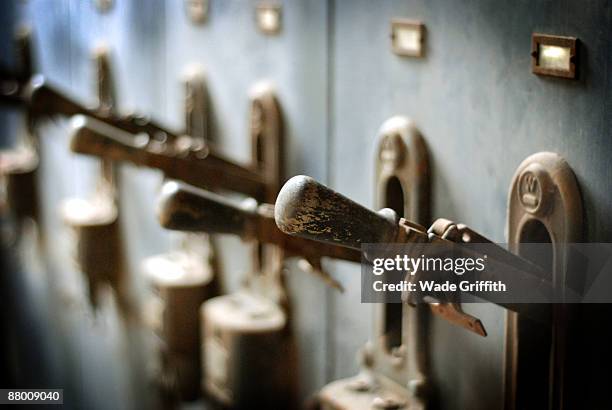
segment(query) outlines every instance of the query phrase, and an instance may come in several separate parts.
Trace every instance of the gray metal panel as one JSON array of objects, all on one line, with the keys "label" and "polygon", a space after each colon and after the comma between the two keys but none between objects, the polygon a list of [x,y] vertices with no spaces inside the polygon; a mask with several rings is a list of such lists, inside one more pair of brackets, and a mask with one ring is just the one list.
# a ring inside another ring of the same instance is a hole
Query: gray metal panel
[{"label": "gray metal panel", "polygon": [[[609,103],[610,8],[605,1],[577,2],[518,2],[380,1],[375,4],[365,1],[337,1],[334,24],[334,92],[331,175],[332,185],[357,200],[371,204],[373,196],[373,140],[378,126],[391,115],[404,114],[413,118],[430,146],[433,171],[434,217],[447,217],[467,224],[495,241],[503,242],[507,195],[511,178],[518,164],[531,153],[544,150],[559,152],[573,166],[584,193],[590,240],[610,240],[610,199],[612,195],[611,173],[608,159],[611,153]],[[440,408],[495,408],[502,405],[503,311],[487,306],[469,307],[483,318],[490,337],[479,338],[435,319],[432,330],[433,381],[440,394]],[[582,76],[578,82],[534,76],[530,68],[530,37],[532,32],[577,36],[583,43],[581,62]],[[353,268],[353,302],[340,297],[334,302],[335,331],[339,334],[349,334],[354,338],[342,337],[334,347],[336,359],[334,377],[350,375],[355,369],[346,359],[347,351],[367,337],[369,330],[354,314],[368,310],[362,306],[357,310],[355,300],[358,296],[358,269]],[[423,20],[427,28],[427,53],[424,59],[402,58],[390,52],[389,21],[392,16]],[[367,163],[351,161],[350,158],[367,158]],[[349,277],[349,269],[341,269],[342,274]]]},{"label": "gray metal panel", "polygon": [[[182,126],[182,89],[178,78],[187,64],[196,63],[205,67],[213,110],[214,136],[228,155],[245,163],[249,157],[247,129],[247,90],[257,80],[268,79],[276,84],[287,129],[287,176],[303,173],[331,182],[332,186],[362,203],[373,205],[374,139],[379,125],[391,115],[402,114],[413,118],[430,146],[434,179],[434,216],[450,217],[467,224],[496,241],[503,241],[507,191],[514,170],[527,155],[540,150],[553,150],[566,157],[576,173],[585,199],[589,241],[612,241],[612,169],[609,165],[612,88],[610,84],[612,19],[610,6],[604,0],[508,2],[392,1],[342,0],[327,2],[284,1],[282,35],[272,38],[255,31],[253,1],[210,1],[210,17],[203,26],[193,26],[185,17],[182,0],[117,1],[109,14],[99,15],[89,0],[31,0],[15,7],[35,28],[38,58],[43,71],[53,82],[85,99],[93,97],[91,47],[103,39],[111,48],[120,108],[149,112],[178,128]],[[23,280],[22,300],[27,300],[44,336],[45,357],[60,380],[67,380],[78,408],[135,408],[146,397],[147,367],[154,361],[150,351],[133,349],[148,336],[137,321],[124,325],[111,302],[94,318],[87,307],[83,276],[71,263],[70,235],[56,213],[60,200],[70,195],[87,196],[97,169],[95,162],[68,153],[65,121],[41,126],[44,210],[48,265],[31,268]],[[307,396],[330,380],[356,373],[355,354],[368,338],[372,328],[372,307],[360,304],[359,268],[347,263],[329,264],[348,290],[342,295],[326,290],[321,283],[291,267],[287,282],[294,299],[295,324],[300,349],[302,396]],[[465,308],[483,319],[490,336],[483,339],[435,319],[431,335],[433,379],[441,408],[497,408],[501,401],[503,311],[486,305]],[[122,172],[121,205],[133,292],[139,303],[147,295],[147,286],[138,269],[141,258],[171,248],[171,237],[156,224],[153,205],[160,178],[158,173],[124,165]],[[530,34],[535,31],[579,37],[582,42],[581,79],[576,82],[534,76],[530,70]],[[389,18],[405,17],[423,20],[427,27],[427,56],[423,59],[400,58],[389,51]],[[585,337],[578,342],[586,351],[576,378],[598,367],[606,339],[597,320],[587,316],[605,317],[605,308],[583,312]],[[222,239],[227,290],[235,290],[249,262],[241,258],[245,248],[235,239]]]}]

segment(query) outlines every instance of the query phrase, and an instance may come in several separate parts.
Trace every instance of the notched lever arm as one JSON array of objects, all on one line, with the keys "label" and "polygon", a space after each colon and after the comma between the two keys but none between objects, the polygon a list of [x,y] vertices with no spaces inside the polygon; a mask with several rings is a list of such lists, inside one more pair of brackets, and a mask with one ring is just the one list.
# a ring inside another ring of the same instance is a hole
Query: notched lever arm
[{"label": "notched lever arm", "polygon": [[175,139],[176,135],[145,116],[135,115],[125,115],[121,116],[108,112],[100,112],[96,105],[89,106],[64,93],[49,83],[43,75],[35,74],[30,78],[24,79],[16,74],[8,72],[0,72],[0,102],[11,105],[25,106],[31,121],[41,117],[56,115],[70,116],[82,114],[110,124],[125,131],[132,133],[138,133],[143,132],[149,134],[152,138],[167,139]]},{"label": "notched lever arm", "polygon": [[145,133],[134,135],[92,118],[84,116],[75,116],[72,121],[71,150],[78,153],[92,155],[116,161],[124,161],[161,170],[167,177],[181,180],[195,186],[211,189],[229,190],[256,197],[261,195],[265,186],[262,176],[256,172],[236,164],[210,151],[208,146],[192,144],[192,138],[185,136],[171,142],[162,143],[151,139],[149,135]]},{"label": "notched lever arm", "polygon": [[61,115],[69,117],[78,114],[82,114],[111,125],[132,134],[144,133],[148,134],[150,138],[162,141],[173,141],[177,139],[178,135],[146,116],[134,114],[121,115],[111,112],[100,112],[97,106],[88,106],[60,91],[47,82],[44,76],[37,74],[32,77],[25,87],[21,95],[22,102],[26,104],[31,118],[37,118],[52,115]]},{"label": "notched lever arm", "polygon": [[[429,231],[417,224],[396,217],[394,211],[387,209],[375,212],[356,203],[307,176],[297,176],[292,178],[284,185],[279,194],[275,206],[275,220],[280,230],[288,234],[360,250],[363,243],[398,243],[415,244],[434,243],[448,246],[449,251],[456,249],[457,243],[474,242],[491,242],[462,225],[457,226],[442,219],[434,223]],[[541,268],[497,246],[492,246],[488,258],[486,274],[488,279],[505,281],[514,273],[522,273],[533,279],[534,284],[546,287],[543,278],[547,277]],[[539,321],[550,321],[550,309],[539,304],[536,309],[528,304],[511,304],[492,301],[498,305],[525,315]],[[468,241],[461,239],[470,236],[474,240]]]},{"label": "notched lever arm", "polygon": [[74,123],[73,151],[108,159],[133,162],[136,164],[160,169],[170,177],[183,180],[196,186],[231,190],[259,198],[263,195],[266,185],[263,176],[254,170],[235,163],[219,154],[210,146],[187,136],[180,136],[145,117],[133,115],[118,116],[110,112],[101,112],[95,108],[85,106],[49,85],[43,75],[35,75],[26,83],[20,83],[18,77],[2,78],[2,84],[17,84],[17,90],[0,90],[1,100],[21,103],[26,105],[31,122],[40,117],[59,114],[67,116],[84,115],[89,118],[79,117]]}]

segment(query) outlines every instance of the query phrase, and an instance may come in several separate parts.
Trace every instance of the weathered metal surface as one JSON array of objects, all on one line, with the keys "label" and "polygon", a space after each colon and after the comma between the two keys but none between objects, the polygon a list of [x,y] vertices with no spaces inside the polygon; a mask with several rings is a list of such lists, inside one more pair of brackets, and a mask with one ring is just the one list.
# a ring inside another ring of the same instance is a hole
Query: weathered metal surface
[{"label": "weathered metal surface", "polygon": [[260,82],[251,87],[249,94],[250,107],[249,120],[249,131],[251,146],[251,162],[264,177],[265,189],[263,200],[270,203],[275,199],[285,177],[285,146],[282,113],[273,85],[265,82]]},{"label": "weathered metal surface", "polygon": [[[365,208],[309,177],[297,176],[288,181],[281,191],[277,200],[275,218],[280,229],[286,233],[333,244],[341,245],[354,249],[361,249],[361,243],[396,243],[417,245],[427,243],[437,244],[449,250],[457,250],[455,243],[483,242],[493,245],[491,241],[462,224],[458,225],[444,218],[437,219],[428,230],[417,224],[403,218],[394,224],[395,228],[389,224],[397,216],[393,210],[386,209],[376,212]],[[487,265],[486,276],[487,280],[502,280],[518,273],[525,273],[525,279],[533,278],[533,291],[537,292],[539,284],[545,283],[548,273],[546,269],[511,253],[500,246],[492,246],[487,249]],[[337,216],[333,222],[321,222],[318,227],[325,235],[313,235],[311,230],[305,229],[299,218],[288,218],[287,215],[302,215],[319,209],[316,203],[318,197],[331,198],[342,201],[346,212]],[[516,304],[493,301],[507,309],[527,315],[533,319],[549,323],[551,319],[546,305],[539,305],[537,309],[532,309],[526,304]],[[353,215],[365,215],[370,223],[369,229],[352,229],[355,223]],[[392,217],[388,219],[379,216],[383,211]],[[471,330],[484,336],[484,331],[477,328]],[[295,198],[309,198],[303,203]],[[318,196],[311,196],[312,192],[323,193]],[[481,294],[483,300],[489,300],[486,294]],[[478,250],[466,250],[466,255]],[[466,321],[453,321],[457,324],[462,324]],[[372,236],[373,231],[381,234]],[[439,253],[438,249],[429,252]],[[419,248],[419,252],[428,253]],[[342,242],[340,238],[348,238]],[[364,253],[366,260],[369,255]],[[473,320],[466,323],[475,323]]]},{"label": "weathered metal surface", "polygon": [[144,314],[150,317],[149,325],[154,329],[161,340],[159,348],[159,372],[155,377],[158,386],[163,386],[162,380],[173,381],[164,393],[177,397],[177,405],[182,401],[191,401],[201,397],[201,364],[201,333],[199,315],[200,306],[205,301],[217,295],[211,263],[209,244],[199,235],[190,235],[185,239],[194,242],[189,246],[176,251],[149,257],[143,261],[143,269],[156,292],[155,296],[144,305]]},{"label": "weathered metal surface", "polygon": [[295,408],[293,373],[295,357],[292,344],[287,341],[287,315],[277,303],[244,291],[222,297],[214,298],[202,305],[201,311],[203,327],[204,368],[206,373],[203,382],[205,389],[219,403],[230,408],[242,409],[261,408]]},{"label": "weathered metal surface", "polygon": [[378,243],[393,242],[398,233],[397,222],[397,217],[394,211],[387,209],[377,213],[370,211],[338,193],[318,183],[310,177],[304,176],[295,176],[288,181],[280,191],[275,204],[275,220],[280,230],[291,235],[299,235],[313,240],[326,241],[353,248],[359,249],[362,243]]},{"label": "weathered metal surface", "polygon": [[193,142],[204,144],[212,141],[211,129],[210,125],[211,117],[210,113],[211,109],[209,99],[205,78],[205,74],[201,68],[196,66],[188,68],[184,76],[183,82],[185,91],[184,97],[185,121],[184,134],[192,138]]},{"label": "weathered metal surface", "polygon": [[[571,79],[575,79],[578,75],[577,64],[579,60],[578,56],[579,40],[573,37],[561,36],[554,36],[538,33],[533,33],[532,38],[531,54],[532,60],[531,68],[534,74],[553,76]],[[540,46],[544,44],[568,49],[568,67],[565,69],[546,67],[540,64],[541,55]]]},{"label": "weathered metal surface", "polygon": [[162,189],[158,205],[159,224],[168,229],[183,231],[204,232],[212,234],[227,234],[236,235],[247,241],[256,241],[281,247],[291,256],[300,256],[314,258],[323,256],[357,262],[361,260],[360,252],[336,246],[289,236],[281,232],[277,227],[273,217],[273,207],[268,204],[258,204],[252,200],[245,200],[242,204],[237,204],[217,194],[172,181],[166,183]]},{"label": "weathered metal surface", "polygon": [[76,152],[114,160],[127,162],[160,170],[168,177],[182,180],[195,186],[239,192],[258,197],[262,197],[265,185],[264,180],[259,173],[234,163],[211,152],[208,146],[193,142],[190,136],[179,137],[169,142],[152,140],[145,134],[131,135],[92,118],[76,117],[71,145],[71,149]]},{"label": "weathered metal surface", "polygon": [[406,386],[380,375],[372,374],[368,371],[364,371],[360,375],[347,379],[332,382],[326,386],[321,393],[321,410],[386,410],[415,409],[422,408],[409,402],[406,392]]},{"label": "weathered metal surface", "polygon": [[[252,9],[240,1],[211,2],[209,18],[204,26],[193,26],[186,17],[183,0],[118,2],[110,12],[101,16],[89,1],[3,1],[2,32],[12,34],[11,19],[21,18],[33,24],[42,72],[63,90],[72,90],[81,98],[91,97],[89,51],[98,39],[110,39],[115,51],[120,108],[134,108],[181,126],[183,121],[182,88],[175,80],[188,62],[205,64],[211,79],[211,98],[215,102],[213,126],[224,139],[219,148],[237,162],[249,162],[249,148],[244,142],[244,121],[235,119],[249,109],[243,95],[252,81],[265,77],[275,80],[288,122],[288,174],[310,174],[360,202],[373,205],[372,162],[365,159],[374,154],[372,136],[382,121],[394,112],[408,112],[429,141],[433,169],[433,215],[447,215],[466,222],[496,242],[503,242],[508,185],[517,166],[530,153],[545,150],[558,152],[572,164],[585,202],[586,240],[609,242],[612,236],[609,127],[610,11],[606,1],[494,3],[480,0],[473,3],[413,0],[371,1],[284,2],[282,35],[270,37],[257,34]],[[18,290],[21,300],[29,300],[30,312],[47,312],[49,316],[32,313],[24,323],[39,323],[48,361],[62,381],[72,379],[70,391],[81,407],[94,408],[97,400],[115,408],[132,407],[148,395],[130,393],[128,363],[146,355],[146,348],[128,355],[123,347],[125,331],[109,307],[98,322],[91,321],[86,309],[68,309],[68,313],[56,314],[68,299],[78,305],[82,293],[81,278],[68,263],[67,239],[55,211],[59,199],[75,193],[86,194],[96,168],[89,161],[69,153],[62,123],[41,126],[43,138],[41,155],[43,207],[43,229],[54,239],[47,250],[49,281],[21,282],[34,296]],[[371,330],[371,306],[359,304],[360,280],[353,264],[335,263],[330,266],[346,288],[346,294],[337,297],[306,275],[287,275],[287,281],[294,294],[294,323],[305,362],[301,363],[302,398],[331,380],[352,375],[358,370],[353,353],[368,340]],[[431,379],[435,389],[435,408],[488,410],[502,407],[505,310],[487,306],[464,306],[465,310],[487,322],[488,338],[479,337],[432,317]],[[154,202],[160,178],[158,172],[123,166],[121,191],[129,194],[131,201],[121,204],[131,267],[137,269],[143,257],[169,249],[171,239],[155,221]],[[572,337],[581,354],[570,375],[577,407],[598,408],[607,401],[607,380],[586,378],[608,364],[609,329],[600,325],[610,314],[608,306],[583,306],[581,326]],[[543,78],[530,73],[529,43],[533,31],[579,37],[586,52],[580,55],[581,78],[577,81]],[[428,26],[426,58],[417,60],[400,58],[389,51],[389,20],[395,17],[419,19]],[[236,289],[249,262],[235,256],[247,251],[236,239],[222,238],[227,289]],[[6,127],[14,127],[14,116],[8,116]],[[61,323],[61,327],[50,329],[48,323]],[[2,46],[3,58],[11,54]],[[3,133],[3,143],[13,137]],[[71,365],[58,367],[65,359]],[[144,284],[134,280],[137,290]]]},{"label": "weathered metal surface", "polygon": [[[612,215],[607,204],[611,195],[609,158],[612,148],[608,132],[611,122],[609,114],[610,82],[610,11],[606,1],[553,3],[542,1],[499,4],[482,1],[468,3],[418,0],[370,2],[334,1],[333,60],[334,91],[332,103],[333,121],[330,133],[330,186],[361,203],[372,205],[372,170],[367,161],[351,161],[374,155],[372,135],[383,120],[395,112],[409,113],[427,139],[432,161],[433,214],[470,222],[471,227],[497,243],[503,243],[507,203],[507,188],[518,165],[530,154],[543,150],[558,152],[571,164],[580,183],[585,205],[586,240],[610,242]],[[435,407],[454,410],[502,408],[504,399],[503,380],[505,310],[474,304],[463,309],[487,323],[488,338],[478,337],[437,318],[432,319],[431,379],[436,389]],[[350,354],[368,339],[371,306],[355,305],[360,293],[360,283],[351,283],[349,277],[358,276],[357,269],[339,265],[334,272],[347,287],[347,295],[333,296],[330,313],[337,324],[330,373],[334,378],[354,374],[356,367]],[[588,53],[580,56],[580,67],[588,67],[586,77],[573,81],[536,76],[531,71],[530,42],[534,32],[578,37]],[[574,367],[572,386],[576,387],[576,408],[584,407],[585,374],[590,374],[601,365],[599,355],[590,351],[604,348],[600,337],[609,338],[610,333],[590,319],[584,320],[574,339],[582,352],[589,351]],[[425,59],[402,59],[389,51],[388,25],[391,18],[408,18],[422,21],[427,27],[427,49]],[[583,319],[593,314],[602,318],[608,308],[584,305]],[[605,395],[593,392],[593,400],[603,400]],[[479,388],[476,395],[472,387],[477,384]]]},{"label": "weathered metal surface", "polygon": [[[510,251],[525,257],[521,243],[547,242],[552,244],[550,259],[544,261],[541,254],[534,262],[550,270],[552,286],[564,290],[571,283],[579,283],[580,278],[570,277],[571,271],[581,271],[572,267],[577,265],[564,245],[583,241],[584,235],[582,197],[574,174],[568,163],[556,153],[541,152],[530,156],[521,163],[513,177],[508,196],[507,236]],[[508,312],[506,340],[505,409],[511,410],[526,408],[567,408],[570,386],[567,364],[572,354],[569,350],[569,336],[576,328],[575,320],[577,307],[570,305],[553,305],[552,324],[540,324],[513,312]]]},{"label": "weathered metal surface", "polygon": [[[111,159],[127,161],[164,170],[174,178],[182,178],[195,185],[216,188],[220,186],[257,197],[262,195],[264,185],[259,175],[255,172],[240,166],[216,153],[214,149],[201,141],[197,141],[207,130],[208,124],[203,122],[202,118],[195,118],[187,111],[188,132],[194,131],[198,133],[196,140],[187,137],[182,137],[146,117],[135,115],[113,115],[109,109],[92,109],[67,96],[46,83],[44,77],[38,75],[33,77],[26,85],[20,97],[25,104],[32,119],[57,114],[70,115],[83,114],[103,123],[96,126],[107,130],[106,134],[92,132],[74,142],[74,150],[79,149],[81,153],[85,153]],[[113,138],[112,126],[126,132],[124,139]],[[200,92],[189,97],[204,105],[206,96]],[[129,138],[127,133],[138,134],[141,139]],[[87,127],[82,121],[78,127]]]},{"label": "weathered metal surface", "polygon": [[[429,154],[424,138],[411,120],[403,116],[394,116],[384,122],[379,130],[377,138],[376,173],[376,208],[388,207],[395,210],[398,216],[422,225],[429,225],[431,210]],[[375,308],[373,343],[370,368],[380,376],[389,378],[404,387],[407,406],[415,410],[428,408],[431,388],[428,384],[427,366],[429,342],[428,335],[428,307],[421,304],[413,305],[381,304]]]}]

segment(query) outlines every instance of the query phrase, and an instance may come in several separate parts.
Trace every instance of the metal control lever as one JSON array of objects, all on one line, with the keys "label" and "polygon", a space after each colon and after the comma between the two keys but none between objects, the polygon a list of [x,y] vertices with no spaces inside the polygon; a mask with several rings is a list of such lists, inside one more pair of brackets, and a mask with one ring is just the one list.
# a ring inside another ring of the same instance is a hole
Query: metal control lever
[{"label": "metal control lever", "polygon": [[[50,115],[72,116],[81,114],[90,118],[86,121],[80,120],[80,126],[91,126],[90,141],[92,145],[86,153],[109,159],[131,161],[137,164],[161,169],[171,177],[184,180],[197,186],[205,186],[212,189],[219,187],[236,191],[250,196],[261,197],[265,189],[264,177],[256,171],[237,164],[219,154],[210,145],[172,131],[143,116],[135,115],[119,115],[84,105],[59,91],[48,83],[42,75],[34,75],[26,84],[18,87],[10,86],[14,81],[5,78],[1,82],[7,90],[0,90],[0,100],[7,102],[19,102],[26,105],[31,124],[38,118]],[[124,132],[123,138],[112,138],[120,133],[112,132],[108,125]],[[94,131],[103,129],[106,133]],[[74,146],[84,146],[76,142]]]},{"label": "metal control lever", "polygon": [[107,121],[115,120],[126,128],[140,126],[140,120],[144,123],[146,119],[140,119],[136,117],[114,118],[107,113],[101,114],[96,105],[86,106],[51,85],[42,74],[34,74],[29,76],[2,70],[0,74],[0,102],[8,105],[25,106],[31,119],[52,115],[59,115],[70,116],[78,114],[86,114]]},{"label": "metal control lever", "polygon": [[163,141],[177,138],[176,134],[166,129],[148,117],[136,114],[120,115],[109,112],[101,112],[95,104],[89,106],[66,94],[59,90],[51,84],[47,80],[42,74],[35,74],[25,80],[15,73],[0,73],[0,75],[4,74],[0,80],[0,102],[7,104],[25,106],[31,119],[48,116],[56,115],[71,116],[79,114],[87,115],[110,124],[125,131],[132,133],[147,133],[152,137]]},{"label": "metal control lever", "polygon": [[321,270],[319,261],[321,257],[329,257],[356,262],[361,260],[360,252],[354,250],[313,241],[289,236],[281,232],[276,226],[273,215],[273,207],[269,204],[258,204],[251,199],[237,205],[217,194],[174,181],[164,183],[158,204],[158,216],[160,224],[165,228],[174,230],[206,232],[212,234],[230,234],[239,236],[244,240],[256,240],[262,243],[277,245],[286,251],[289,256],[297,256],[302,257],[310,263],[313,272],[319,275],[326,275],[322,278],[329,284],[337,288],[339,284]]},{"label": "metal control lever", "polygon": [[285,233],[319,241],[333,243],[337,245],[360,250],[363,243],[385,243],[408,242],[405,235],[411,235],[410,242],[420,241],[424,243],[428,241],[425,228],[417,224],[412,224],[407,221],[409,229],[400,229],[400,220],[394,211],[387,208],[375,212],[360,205],[307,176],[295,176],[285,183],[277,198],[275,206],[275,220],[279,229]]},{"label": "metal control lever", "polygon": [[116,161],[127,161],[137,165],[160,169],[169,178],[178,179],[202,188],[229,190],[256,197],[263,193],[265,186],[262,176],[256,172],[241,166],[208,151],[207,147],[191,143],[191,138],[187,136],[178,138],[172,142],[162,143],[152,140],[148,134],[142,133],[135,136],[125,131],[90,117],[79,115],[72,118],[73,132],[71,142],[72,151]]},{"label": "metal control lever", "polygon": [[[297,176],[292,178],[284,185],[279,194],[275,206],[275,220],[280,230],[288,234],[360,250],[363,243],[405,243],[416,244],[435,243],[455,248],[457,242],[492,242],[463,225],[457,225],[445,219],[441,219],[435,222],[429,231],[419,225],[403,219],[398,219],[393,210],[387,209],[375,212],[358,204],[307,176]],[[499,247],[488,247],[487,278],[491,280],[501,280],[517,273],[527,274],[532,278],[543,278],[548,277],[541,268]],[[503,307],[542,322],[550,322],[550,305],[513,304],[493,302]],[[550,286],[544,279],[534,279],[534,284],[544,289]]]}]

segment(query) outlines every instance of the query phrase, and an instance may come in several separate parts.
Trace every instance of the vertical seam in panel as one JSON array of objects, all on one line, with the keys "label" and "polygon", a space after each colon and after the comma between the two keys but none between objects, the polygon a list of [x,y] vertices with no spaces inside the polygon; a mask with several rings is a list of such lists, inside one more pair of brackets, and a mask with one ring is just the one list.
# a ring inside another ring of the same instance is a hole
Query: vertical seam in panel
[{"label": "vertical seam in panel", "polygon": [[[333,120],[335,79],[334,74],[335,64],[335,0],[328,0],[326,30],[327,34],[326,55],[326,132],[327,135],[326,142],[325,180],[329,185],[332,180],[332,163],[334,155],[333,143],[334,137]],[[326,311],[325,336],[325,367],[324,372],[325,382],[327,382],[333,377],[335,366],[335,317],[333,309],[334,294],[335,290],[326,288],[325,296],[326,300],[325,307]]]},{"label": "vertical seam in panel", "polygon": [[74,35],[73,31],[74,27],[74,12],[73,8],[72,3],[67,4],[68,10],[68,72],[69,84],[74,87],[74,69],[73,64],[74,58],[73,54],[75,50],[74,44],[73,43]]},{"label": "vertical seam in panel", "polygon": [[168,85],[167,74],[169,71],[169,67],[170,61],[168,57],[168,49],[167,45],[168,43],[167,39],[168,35],[167,27],[169,27],[168,20],[168,1],[164,0],[161,0],[162,17],[160,20],[160,29],[163,34],[161,37],[159,49],[159,59],[162,60],[159,65],[161,68],[159,73],[158,84],[162,84],[159,98],[161,99],[160,104],[162,106],[163,114],[167,117],[169,117],[170,108],[168,99],[166,98]]}]

